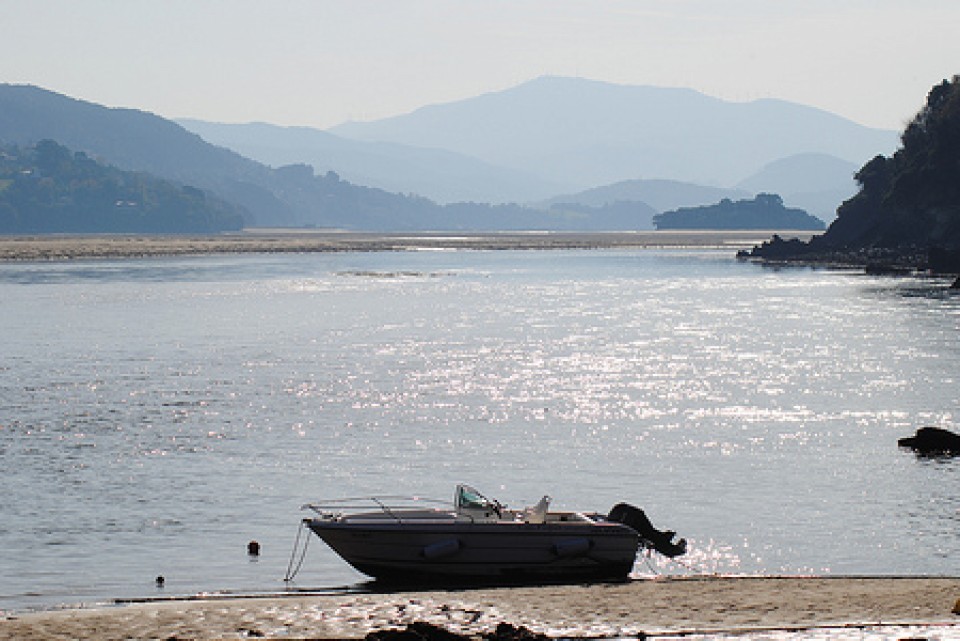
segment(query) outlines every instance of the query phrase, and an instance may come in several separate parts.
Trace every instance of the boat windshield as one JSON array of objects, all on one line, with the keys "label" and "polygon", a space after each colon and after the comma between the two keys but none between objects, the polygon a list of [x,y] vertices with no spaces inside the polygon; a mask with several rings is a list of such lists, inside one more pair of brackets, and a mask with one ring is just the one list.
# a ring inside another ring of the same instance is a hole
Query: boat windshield
[{"label": "boat windshield", "polygon": [[469,486],[461,484],[457,486],[455,496],[455,506],[458,512],[466,510],[492,510],[496,511],[499,506],[498,503],[487,498],[475,489]]}]

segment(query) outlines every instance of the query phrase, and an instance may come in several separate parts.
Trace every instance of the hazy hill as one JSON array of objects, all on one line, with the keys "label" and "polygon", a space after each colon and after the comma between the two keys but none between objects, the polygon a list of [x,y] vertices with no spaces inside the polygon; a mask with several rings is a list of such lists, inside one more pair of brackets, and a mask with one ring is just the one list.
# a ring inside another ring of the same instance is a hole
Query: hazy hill
[{"label": "hazy hill", "polygon": [[633,202],[647,204],[654,210],[651,214],[651,229],[653,214],[677,209],[711,206],[723,200],[739,201],[761,193],[779,194],[787,206],[800,209],[827,223],[832,221],[840,204],[856,192],[856,184],[853,178],[857,165],[829,155],[809,153],[796,155],[774,161],[755,174],[737,184],[736,188],[711,187],[671,180],[628,180],[571,194],[556,196],[536,205],[545,208],[554,207],[561,203],[573,203],[585,206],[598,207],[615,203]]},{"label": "hazy hill", "polygon": [[[317,175],[311,165],[294,164],[271,168],[214,145],[176,124],[149,113],[126,109],[112,109],[30,86],[0,85],[0,143],[28,148],[43,140],[51,140],[87,157],[124,170],[149,173],[195,189],[199,187],[248,212],[244,223],[265,226],[310,226],[368,230],[606,230],[643,228],[647,221],[634,221],[608,212],[544,212],[518,206],[458,203],[441,206],[426,198],[396,194],[381,189],[351,184],[332,171]],[[122,225],[101,231],[127,231]],[[46,231],[70,231],[74,228],[60,227]]]},{"label": "hazy hill", "polygon": [[559,203],[575,203],[595,207],[617,202],[632,201],[645,203],[657,212],[678,208],[713,204],[724,198],[742,198],[750,195],[748,191],[705,186],[665,179],[634,179],[589,189],[577,193],[555,196],[537,205],[547,207]]},{"label": "hazy hill", "polygon": [[550,205],[547,209],[550,214],[572,222],[577,220],[592,221],[596,224],[603,223],[605,229],[637,231],[654,229],[653,218],[658,212],[642,201],[614,201],[596,205],[590,205],[574,202],[557,202]]},{"label": "hazy hill", "polygon": [[731,185],[775,160],[804,152],[826,153],[853,163],[896,148],[896,132],[867,128],[835,115],[811,107],[770,99],[741,103],[727,102],[686,89],[618,85],[581,79],[545,77],[506,90],[456,102],[424,107],[411,113],[377,121],[346,123],[329,130],[343,137],[449,150],[497,165],[533,172],[548,180],[568,185],[570,191],[641,177],[666,178],[704,184]]},{"label": "hazy hill", "polygon": [[152,114],[136,110],[111,108],[75,99],[36,87],[20,85],[0,85],[0,142],[29,147],[46,138],[124,170],[145,172],[179,183],[203,188],[248,211],[245,223],[263,226],[302,226],[341,227],[353,229],[442,229],[455,212],[446,212],[430,201],[351,184],[332,172],[317,176],[311,167],[300,164],[273,169],[226,149],[212,145],[179,125]]},{"label": "hazy hill", "polygon": [[[304,135],[313,145],[336,150],[360,165],[373,165],[370,155],[386,149],[403,150],[393,166],[405,159],[410,172],[441,185],[448,181],[435,167],[446,159],[458,181],[469,179],[478,190],[501,189],[515,173],[502,173],[488,161],[464,160],[462,152],[424,149],[443,140],[460,140],[468,151],[517,158],[526,157],[533,169],[566,168],[574,178],[569,183],[604,183],[589,176],[620,172],[649,175],[652,171],[633,171],[647,161],[662,175],[671,173],[671,163],[685,171],[705,163],[716,166],[734,165],[732,157],[747,153],[758,144],[804,127],[805,122],[817,122],[841,148],[860,138],[871,140],[886,133],[863,129],[817,110],[777,103],[776,114],[795,113],[796,119],[764,121],[763,108],[741,122],[743,108],[756,111],[760,103],[733,105],[684,90],[666,90],[562,79],[541,79],[510,90],[451,105],[441,105],[369,126],[403,125],[404,135],[425,135],[417,151],[397,143],[358,145],[352,140],[340,145],[335,138],[316,131],[288,130],[285,153]],[[266,226],[310,226],[376,230],[590,230],[649,229],[651,212],[691,202],[656,198],[672,185],[667,181],[641,181],[643,196],[612,195],[624,185],[609,187],[604,201],[553,199],[565,205],[540,211],[509,204],[451,203],[443,207],[428,199],[355,184],[333,171],[317,171],[303,162],[272,168],[208,142],[175,123],[139,110],[109,108],[29,86],[0,85],[0,142],[28,147],[46,138],[122,170],[146,172],[177,183],[206,190],[247,212],[245,223]],[[250,130],[250,145],[269,146],[280,128]],[[730,137],[732,122],[742,126],[738,136]],[[707,188],[689,187],[686,191],[707,194]],[[697,118],[712,113],[709,127]],[[709,130],[709,136],[700,140],[697,133]],[[716,114],[740,114],[723,120]],[[426,129],[406,129],[411,122]],[[710,151],[714,148],[725,150],[728,156]],[[419,153],[425,164],[415,164]],[[756,165],[760,155],[749,160]]]},{"label": "hazy hill", "polygon": [[781,195],[787,204],[802,209],[826,222],[832,221],[836,216],[836,210],[842,203],[856,193],[857,187],[854,176],[859,165],[827,154],[813,153],[804,153],[777,160],[767,165],[755,174],[737,184],[738,188],[751,193],[775,193]]},{"label": "hazy hill", "polygon": [[537,203],[533,206],[552,211],[632,212],[633,217],[643,219],[643,226],[638,229],[654,229],[653,217],[659,212],[686,206],[710,205],[726,198],[739,198],[747,196],[747,191],[710,187],[670,180],[651,180],[637,179],[589,189],[576,193],[560,195]]},{"label": "hazy hill", "polygon": [[305,127],[283,127],[264,123],[226,124],[187,119],[180,119],[178,123],[211,143],[231,149],[247,157],[272,166],[299,163],[311,164],[320,174],[332,169],[347,181],[401,193],[414,193],[440,203],[463,201],[494,202],[525,202],[545,197],[563,189],[560,185],[543,179],[531,173],[499,167],[450,151],[390,143],[350,140],[322,130]]},{"label": "hazy hill", "polygon": [[653,221],[658,230],[695,229],[715,229],[719,230],[740,229],[779,229],[820,231],[826,226],[823,221],[800,209],[785,207],[782,198],[773,194],[760,194],[751,200],[744,199],[734,202],[726,198],[716,204],[708,206],[684,208],[661,213],[654,216]]}]

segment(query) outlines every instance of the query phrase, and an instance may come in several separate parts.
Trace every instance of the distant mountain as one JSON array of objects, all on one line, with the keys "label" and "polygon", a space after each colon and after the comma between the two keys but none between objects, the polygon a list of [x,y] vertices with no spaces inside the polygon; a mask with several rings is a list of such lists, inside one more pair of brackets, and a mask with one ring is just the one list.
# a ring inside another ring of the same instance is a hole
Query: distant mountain
[{"label": "distant mountain", "polygon": [[746,192],[739,190],[710,187],[669,180],[649,180],[639,179],[618,182],[610,185],[588,189],[581,192],[556,196],[533,204],[533,206],[552,211],[605,211],[630,212],[634,220],[642,220],[642,224],[636,229],[654,229],[653,217],[659,212],[686,206],[696,206],[713,204],[725,198],[740,198],[750,195]]},{"label": "distant mountain", "polygon": [[299,163],[311,164],[320,174],[332,170],[348,181],[396,192],[417,194],[441,203],[468,201],[500,203],[537,201],[534,206],[549,210],[559,204],[583,206],[594,210],[617,203],[644,203],[652,208],[650,215],[672,209],[713,204],[724,198],[741,199],[760,193],[779,193],[787,204],[801,208],[828,222],[834,218],[837,206],[857,190],[852,176],[858,165],[827,154],[805,153],[775,160],[732,188],[711,187],[667,179],[634,179],[540,200],[546,194],[555,194],[561,185],[545,181],[529,173],[502,168],[453,152],[398,144],[352,140],[321,130],[304,127],[283,127],[265,123],[225,124],[180,118],[177,123],[207,141],[271,166]]},{"label": "distant mountain", "polygon": [[763,167],[760,171],[738,183],[737,187],[751,193],[775,193],[782,196],[786,204],[802,209],[826,222],[832,221],[836,216],[836,210],[842,203],[856,193],[857,187],[854,178],[858,165],[827,154],[813,153],[804,153],[777,160]]},{"label": "distant mountain", "polygon": [[[449,190],[448,195],[473,187],[478,194],[505,193],[507,189],[541,191],[549,181],[588,186],[609,183],[605,176],[672,175],[717,172],[746,176],[756,171],[769,153],[775,161],[801,137],[810,149],[844,158],[843,154],[818,149],[830,145],[852,154],[879,145],[888,133],[865,129],[824,112],[770,100],[736,106],[689,91],[633,87],[547,77],[507,91],[453,104],[428,107],[406,116],[377,123],[345,125],[342,131],[410,138],[381,144],[342,141],[323,132],[269,127],[244,130],[249,147],[276,154],[277,163],[316,152],[315,162],[324,160],[324,150],[354,164],[352,170],[375,169],[381,179],[392,171],[398,181],[417,178],[424,189]],[[303,160],[273,168],[208,142],[175,123],[139,110],[109,108],[30,86],[0,84],[0,143],[29,147],[47,139],[121,170],[147,173],[183,186],[198,188],[243,210],[247,226],[307,226],[375,230],[588,230],[649,229],[651,210],[705,203],[701,200],[681,200],[677,181],[632,181],[600,190],[582,195],[582,200],[555,197],[542,211],[511,204],[449,203],[443,206],[427,198],[358,185],[324,164],[319,172]],[[705,198],[712,188],[688,188],[683,198]],[[711,198],[735,198],[741,195],[718,190]],[[390,159],[379,166],[373,159],[382,152]]]},{"label": "distant mountain", "polygon": [[750,195],[748,191],[705,186],[673,180],[653,179],[637,179],[622,181],[609,185],[588,189],[578,193],[556,196],[537,204],[546,208],[559,203],[575,203],[595,207],[624,201],[642,202],[650,206],[655,213],[671,209],[712,204],[724,198],[743,198]]},{"label": "distant mountain", "polygon": [[[109,108],[30,86],[0,84],[0,144],[30,147],[47,139],[89,158],[125,171],[148,173],[184,187],[184,193],[196,195],[203,190],[245,212],[245,225],[274,226],[306,226],[381,231],[410,230],[573,230],[593,231],[622,229],[623,219],[604,212],[582,212],[572,217],[563,212],[546,212],[509,204],[455,203],[441,206],[428,199],[352,184],[330,170],[318,176],[311,166],[301,163],[271,168],[226,149],[212,145],[173,122],[142,111]],[[113,225],[112,231],[128,231],[120,225]],[[71,226],[47,231],[71,231]]]},{"label": "distant mountain", "polygon": [[572,223],[578,220],[591,221],[598,225],[602,222],[604,229],[628,231],[635,231],[650,230],[654,228],[652,220],[657,211],[645,203],[638,201],[616,201],[594,206],[573,202],[559,202],[551,204],[548,210],[550,214]]},{"label": "distant mountain", "polygon": [[564,203],[593,207],[630,202],[651,206],[651,228],[653,228],[652,216],[657,213],[683,208],[705,207],[716,204],[725,199],[733,201],[742,200],[761,193],[776,194],[782,197],[785,205],[800,209],[825,222],[833,221],[837,207],[857,190],[853,177],[856,165],[829,155],[809,153],[795,155],[777,160],[763,167],[760,171],[737,184],[736,188],[711,187],[678,181],[642,179],[624,181],[571,194],[556,196],[534,204],[546,210]]},{"label": "distant mountain", "polygon": [[245,224],[263,226],[305,226],[385,230],[462,228],[470,222],[456,219],[456,211],[446,211],[427,199],[410,197],[352,184],[343,180],[333,171],[317,176],[311,166],[300,164],[273,169],[228,150],[209,143],[175,123],[143,111],[110,108],[72,98],[32,86],[18,85],[0,85],[0,142],[28,147],[46,138],[123,170],[144,172],[185,185],[202,188],[247,211]]},{"label": "distant mountain", "polygon": [[568,192],[640,177],[666,178],[702,184],[731,185],[771,162],[797,153],[821,153],[857,163],[876,154],[890,152],[896,145],[896,132],[867,128],[835,115],[811,107],[770,99],[741,103],[726,102],[692,90],[622,85],[572,78],[544,77],[506,90],[452,103],[424,107],[411,113],[377,121],[348,123],[329,129],[333,134],[357,140],[375,141],[448,150],[496,165],[535,173],[543,179],[568,185]]},{"label": "distant mountain", "polygon": [[563,185],[545,180],[532,173],[499,167],[455,152],[399,144],[351,140],[321,130],[304,127],[284,127],[263,123],[225,124],[180,118],[177,123],[207,141],[271,166],[301,163],[311,164],[319,173],[334,171],[347,181],[400,193],[413,193],[441,203],[464,201],[500,203],[537,200],[561,190]]},{"label": "distant mountain", "polygon": [[755,199],[734,201],[726,199],[715,205],[699,207],[683,208],[658,214],[652,218],[657,230],[696,229],[741,230],[750,229],[754,230],[773,229],[819,231],[825,228],[824,222],[800,209],[785,207],[783,201],[779,196],[771,194],[759,194]]}]

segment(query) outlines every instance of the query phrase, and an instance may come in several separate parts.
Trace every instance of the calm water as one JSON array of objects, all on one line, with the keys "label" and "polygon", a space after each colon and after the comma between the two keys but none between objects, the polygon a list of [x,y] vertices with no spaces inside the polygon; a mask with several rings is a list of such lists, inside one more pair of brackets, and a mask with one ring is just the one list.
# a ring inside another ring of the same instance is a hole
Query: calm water
[{"label": "calm water", "polygon": [[[730,250],[363,253],[190,258],[0,265],[0,449],[4,472],[0,478],[0,609],[219,590],[280,590],[304,503],[324,498],[395,493],[446,497],[464,480],[515,507],[549,493],[559,507],[604,511],[621,499],[642,505],[656,524],[676,530],[692,543],[683,565],[639,559],[637,573],[960,574],[960,460],[920,459],[896,448],[896,439],[927,423],[953,428],[960,419],[960,296],[946,292],[946,281],[872,278],[851,273],[804,269],[774,270],[736,262]],[[364,579],[314,540],[296,587],[310,588],[357,584]],[[259,561],[245,555],[251,538],[263,545]]]}]

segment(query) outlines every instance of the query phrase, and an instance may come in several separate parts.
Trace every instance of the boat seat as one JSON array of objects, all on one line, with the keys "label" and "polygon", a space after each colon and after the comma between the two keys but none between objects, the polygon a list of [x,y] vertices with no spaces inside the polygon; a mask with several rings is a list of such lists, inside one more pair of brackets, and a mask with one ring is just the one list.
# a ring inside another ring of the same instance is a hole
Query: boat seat
[{"label": "boat seat", "polygon": [[523,509],[523,521],[527,523],[536,524],[541,524],[545,522],[548,509],[551,498],[545,494],[536,505]]}]

